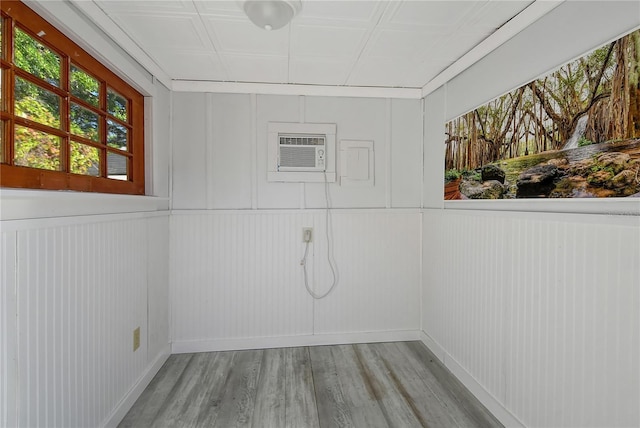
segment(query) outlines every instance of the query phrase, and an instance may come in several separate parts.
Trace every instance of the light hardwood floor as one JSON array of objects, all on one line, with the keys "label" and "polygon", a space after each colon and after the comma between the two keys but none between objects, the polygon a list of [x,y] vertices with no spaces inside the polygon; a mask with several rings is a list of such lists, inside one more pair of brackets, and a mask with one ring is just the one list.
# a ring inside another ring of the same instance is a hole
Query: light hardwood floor
[{"label": "light hardwood floor", "polygon": [[291,427],[367,427],[498,427],[502,426],[451,374],[421,342],[388,343],[324,346],[172,355],[123,420],[119,427],[261,427],[268,428]]}]

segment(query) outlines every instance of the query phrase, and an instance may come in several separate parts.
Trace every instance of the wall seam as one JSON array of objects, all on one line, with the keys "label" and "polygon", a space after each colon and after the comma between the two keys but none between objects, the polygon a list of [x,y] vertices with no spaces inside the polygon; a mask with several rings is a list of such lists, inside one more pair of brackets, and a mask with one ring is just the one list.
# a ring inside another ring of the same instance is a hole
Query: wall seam
[{"label": "wall seam", "polygon": [[392,99],[388,98],[386,104],[386,120],[387,124],[386,141],[386,156],[385,179],[385,208],[391,208],[392,202],[392,178],[391,174],[392,160],[392,137],[393,133],[392,114]]},{"label": "wall seam", "polygon": [[251,142],[250,147],[250,161],[251,167],[250,171],[251,177],[251,209],[256,210],[258,207],[258,202],[257,189],[258,185],[257,164],[257,152],[258,148],[257,135],[257,94],[250,94],[250,101],[251,106],[250,121]]},{"label": "wall seam", "polygon": [[214,106],[212,93],[207,93],[205,97],[205,173],[206,181],[205,185],[206,193],[206,205],[207,209],[212,209],[214,206],[214,171],[213,164],[215,153],[214,154],[213,122]]}]

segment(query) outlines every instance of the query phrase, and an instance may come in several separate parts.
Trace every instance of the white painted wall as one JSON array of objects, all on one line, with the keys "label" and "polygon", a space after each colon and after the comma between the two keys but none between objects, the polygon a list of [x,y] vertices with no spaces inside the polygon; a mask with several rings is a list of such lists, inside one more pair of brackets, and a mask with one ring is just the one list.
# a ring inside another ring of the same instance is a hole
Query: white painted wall
[{"label": "white painted wall", "polygon": [[[178,93],[174,95],[173,208],[171,227],[171,290],[174,352],[349,341],[415,338],[419,327],[420,218],[422,109],[420,100],[404,100],[233,94]],[[272,122],[336,123],[338,140],[373,140],[375,152],[375,185],[371,187],[346,187],[329,183],[333,223],[334,253],[340,275],[338,287],[326,300],[314,301],[305,291],[300,260],[303,255],[302,226],[315,227],[315,239],[309,256],[311,277],[324,289],[332,283],[327,264],[324,211],[325,201],[324,183],[275,183],[267,181],[267,123]]]},{"label": "white painted wall", "polygon": [[311,287],[319,294],[330,288],[332,279],[326,259],[325,214],[319,210],[174,211],[171,220],[171,292],[174,352],[283,346],[356,341],[416,339],[420,320],[420,214],[418,210],[340,210],[331,214],[334,231],[333,252],[339,270],[339,284],[327,298],[316,302],[306,291],[300,261],[303,255],[302,227],[314,227],[316,241],[310,246],[308,269]]},{"label": "white painted wall", "polygon": [[[168,285],[166,269],[168,254],[168,216],[167,212],[156,214],[123,214],[22,221],[3,221],[2,226],[2,299],[0,303],[3,320],[0,330],[3,375],[0,384],[3,393],[0,407],[3,426],[103,426],[122,410],[122,403],[136,386],[154,374],[168,355]],[[137,327],[141,328],[141,348],[133,353],[132,331]]]},{"label": "white painted wall", "polygon": [[[423,339],[447,365],[507,426],[551,427],[623,427],[640,425],[640,376],[640,200],[543,201],[442,201],[444,153],[442,149],[444,121],[470,110],[640,25],[640,2],[566,2],[425,99],[424,184],[422,319]],[[627,215],[608,215],[613,212]]]},{"label": "white painted wall", "polygon": [[640,219],[634,216],[522,213],[458,210],[426,210],[424,214],[424,240],[435,244],[424,246],[423,328],[428,336],[426,342],[456,375],[473,377],[475,393],[493,403],[490,409],[510,426],[547,427],[638,427],[640,392]]},{"label": "white painted wall", "polygon": [[375,152],[375,186],[370,188],[343,187],[335,183],[330,184],[334,208],[420,207],[421,197],[421,139],[422,134],[421,103],[417,100],[371,99],[230,94],[174,93],[173,200],[173,209],[275,209],[321,208],[325,205],[324,184],[277,183],[267,182],[267,123],[271,121],[288,122],[337,123],[337,140],[373,140]]},{"label": "white painted wall", "polygon": [[[59,427],[116,426],[170,353],[168,292],[169,224],[171,92],[151,76],[77,12],[69,2],[30,2],[31,6],[57,25],[79,44],[86,46],[145,95],[145,147],[147,196],[111,195],[7,189],[0,189],[0,426],[41,427]],[[139,326],[141,330],[141,347],[133,353],[133,329]]]}]

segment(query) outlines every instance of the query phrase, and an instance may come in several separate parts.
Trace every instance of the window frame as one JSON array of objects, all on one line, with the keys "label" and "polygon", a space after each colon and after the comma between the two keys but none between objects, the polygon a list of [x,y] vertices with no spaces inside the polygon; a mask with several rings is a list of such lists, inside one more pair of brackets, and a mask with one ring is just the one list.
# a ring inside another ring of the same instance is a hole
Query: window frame
[{"label": "window frame", "polygon": [[[2,72],[2,99],[0,107],[0,119],[4,122],[0,163],[0,187],[57,190],[68,190],[88,192],[143,195],[145,191],[144,150],[144,96],[88,53],[30,8],[18,0],[3,0],[1,6],[3,22],[2,27],[2,55],[0,61]],[[25,127],[60,137],[60,170],[50,170],[14,165],[14,131],[16,125]],[[60,129],[55,129],[15,114],[15,77],[24,79],[61,97]],[[13,43],[15,26],[60,57],[60,87],[53,86],[17,66],[14,61]],[[99,176],[83,175],[70,172],[70,148],[73,141],[99,149],[100,163]],[[70,86],[71,70],[72,65],[100,82],[99,105],[95,107],[72,95]],[[70,112],[73,103],[98,114],[98,130],[100,137],[98,142],[71,133]],[[109,120],[125,127],[129,134],[126,151],[113,148],[107,143],[107,124]],[[107,97],[108,87],[128,100],[128,121],[124,122],[108,112]],[[107,158],[109,153],[125,156],[128,160],[127,180],[107,178]]]}]

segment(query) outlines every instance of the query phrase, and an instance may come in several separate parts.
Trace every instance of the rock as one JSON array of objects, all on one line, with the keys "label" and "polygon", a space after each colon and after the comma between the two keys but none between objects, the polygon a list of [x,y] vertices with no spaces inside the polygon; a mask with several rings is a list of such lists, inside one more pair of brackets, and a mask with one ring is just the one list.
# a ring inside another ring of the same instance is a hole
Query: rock
[{"label": "rock", "polygon": [[521,173],[517,180],[517,190],[516,197],[548,197],[551,192],[554,188],[554,181],[560,174],[558,168],[553,165],[538,165],[528,169]]},{"label": "rock", "polygon": [[630,157],[628,154],[619,152],[610,152],[606,153],[603,153],[597,156],[596,159],[597,164],[604,168],[610,167],[613,170],[614,174],[617,174],[626,168],[626,164],[630,161]]},{"label": "rock", "polygon": [[613,172],[606,170],[600,170],[591,174],[587,177],[587,181],[590,185],[603,187],[607,182],[613,178],[614,174]]},{"label": "rock", "polygon": [[481,172],[481,177],[483,182],[486,181],[494,180],[504,184],[506,174],[503,170],[496,165],[490,164],[491,165],[486,165],[482,167]]},{"label": "rock", "polygon": [[556,183],[555,187],[549,196],[551,198],[581,197],[586,196],[588,184],[585,178],[579,175],[575,175],[571,176],[568,176],[560,180]]},{"label": "rock", "polygon": [[640,188],[639,188],[635,186],[630,186],[622,189],[621,193],[620,191],[620,196],[627,197],[638,197],[636,196],[635,196]]},{"label": "rock", "polygon": [[591,172],[591,168],[594,164],[592,160],[588,159],[585,159],[574,163],[570,165],[569,170],[570,174],[579,175],[585,177]]},{"label": "rock", "polygon": [[490,180],[482,183],[472,180],[463,180],[460,185],[460,192],[469,199],[500,199],[505,192],[504,186],[498,180]]},{"label": "rock", "polygon": [[634,183],[636,174],[630,170],[625,170],[612,177],[610,181],[606,183],[606,187],[611,188],[623,188],[628,186]]},{"label": "rock", "polygon": [[567,159],[563,158],[553,158],[555,159],[550,159],[547,163],[547,165],[552,165],[557,167],[560,169],[566,169],[569,167],[569,163]]}]

